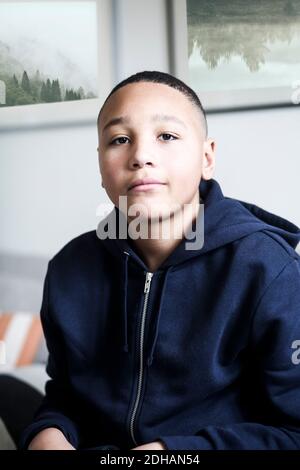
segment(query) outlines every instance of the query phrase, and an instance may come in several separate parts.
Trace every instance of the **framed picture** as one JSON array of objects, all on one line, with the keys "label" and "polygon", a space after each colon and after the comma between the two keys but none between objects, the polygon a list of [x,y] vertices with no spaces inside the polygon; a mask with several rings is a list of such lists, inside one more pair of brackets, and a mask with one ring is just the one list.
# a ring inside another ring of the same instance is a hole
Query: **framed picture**
[{"label": "framed picture", "polygon": [[112,2],[108,0],[0,0],[0,16],[1,20],[0,41],[0,131],[19,128],[46,126],[57,126],[81,123],[95,122],[100,107],[114,80],[112,34]]},{"label": "framed picture", "polygon": [[198,94],[205,108],[209,111],[216,111],[278,106],[293,106],[300,103],[300,0],[255,0],[251,2],[244,0],[234,0],[227,2],[220,0],[174,0],[169,2],[172,37],[172,57],[173,73],[187,82]]}]

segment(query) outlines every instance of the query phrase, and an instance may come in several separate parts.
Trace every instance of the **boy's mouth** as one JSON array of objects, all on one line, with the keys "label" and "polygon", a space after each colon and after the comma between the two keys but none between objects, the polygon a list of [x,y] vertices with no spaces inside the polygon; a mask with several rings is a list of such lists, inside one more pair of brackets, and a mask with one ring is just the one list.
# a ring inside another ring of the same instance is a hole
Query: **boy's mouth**
[{"label": "boy's mouth", "polygon": [[129,185],[128,191],[134,189],[137,191],[141,191],[151,189],[155,186],[161,185],[165,185],[167,183],[164,183],[158,180],[151,178],[145,178],[141,179],[138,179],[133,182]]}]

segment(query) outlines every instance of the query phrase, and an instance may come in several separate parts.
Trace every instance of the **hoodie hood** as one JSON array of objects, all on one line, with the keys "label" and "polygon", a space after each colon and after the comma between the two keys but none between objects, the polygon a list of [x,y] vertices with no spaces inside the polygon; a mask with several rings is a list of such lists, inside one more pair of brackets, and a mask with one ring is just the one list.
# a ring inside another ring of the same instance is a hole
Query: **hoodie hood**
[{"label": "hoodie hood", "polygon": [[[204,206],[204,210],[200,210],[197,220],[192,225],[191,230],[195,235],[184,237],[180,243],[172,253],[161,265],[158,271],[163,271],[164,275],[156,321],[147,361],[147,365],[151,366],[159,329],[159,324],[164,300],[164,296],[170,272],[183,262],[220,248],[228,244],[257,232],[265,232],[288,250],[294,251],[300,240],[300,229],[290,222],[278,216],[264,210],[255,205],[224,196],[217,180],[212,179],[208,181],[202,180],[199,186],[200,201]],[[122,348],[124,352],[128,352],[128,324],[127,303],[128,281],[128,264],[130,259],[141,267],[146,274],[149,270],[143,261],[137,254],[127,232],[126,238],[110,238],[102,239],[105,248],[122,263],[123,295],[123,309],[122,313],[123,333],[123,341]],[[116,228],[116,235],[119,231],[120,223],[127,225],[125,217],[116,206],[107,217],[98,224],[97,235],[107,231],[108,223]],[[197,249],[186,249],[186,242],[191,243],[201,236],[200,230],[204,231],[203,245]]]}]

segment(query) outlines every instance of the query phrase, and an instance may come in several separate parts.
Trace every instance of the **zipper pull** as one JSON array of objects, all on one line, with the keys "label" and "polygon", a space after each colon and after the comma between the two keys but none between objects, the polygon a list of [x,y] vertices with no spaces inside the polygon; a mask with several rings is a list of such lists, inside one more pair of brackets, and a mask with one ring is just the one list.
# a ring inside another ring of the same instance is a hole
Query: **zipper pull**
[{"label": "zipper pull", "polygon": [[153,273],[149,272],[146,273],[146,278],[144,288],[144,293],[148,293],[150,290],[151,278],[152,280]]}]

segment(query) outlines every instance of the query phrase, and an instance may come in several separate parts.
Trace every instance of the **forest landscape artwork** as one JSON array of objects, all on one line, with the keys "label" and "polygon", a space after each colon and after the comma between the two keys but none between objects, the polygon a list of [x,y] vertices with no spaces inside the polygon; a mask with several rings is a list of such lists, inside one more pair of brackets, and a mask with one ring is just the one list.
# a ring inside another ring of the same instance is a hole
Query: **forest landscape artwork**
[{"label": "forest landscape artwork", "polygon": [[97,55],[97,25],[96,2],[92,1],[47,1],[0,1],[0,107],[90,99],[98,97],[97,82],[98,78]]}]

